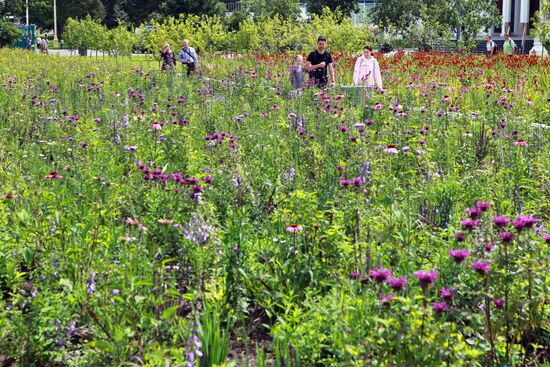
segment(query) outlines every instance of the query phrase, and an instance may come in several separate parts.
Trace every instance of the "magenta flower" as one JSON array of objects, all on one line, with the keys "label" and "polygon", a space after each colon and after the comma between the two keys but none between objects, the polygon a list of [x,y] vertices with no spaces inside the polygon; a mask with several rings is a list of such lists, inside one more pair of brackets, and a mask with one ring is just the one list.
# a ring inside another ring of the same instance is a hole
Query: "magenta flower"
[{"label": "magenta flower", "polygon": [[297,224],[290,224],[290,225],[286,227],[286,231],[290,233],[295,233],[299,232],[303,230],[303,227]]},{"label": "magenta flower", "polygon": [[503,308],[505,304],[505,300],[501,299],[494,299],[493,301],[495,306],[497,309],[501,309]]},{"label": "magenta flower", "polygon": [[340,126],[340,131],[343,133],[345,133],[349,130],[348,127],[344,126]]},{"label": "magenta flower", "polygon": [[370,271],[370,276],[378,283],[383,283],[391,274],[391,269],[385,269],[381,267],[378,269],[374,269]]},{"label": "magenta flower", "polygon": [[439,291],[440,296],[444,299],[448,301],[449,300],[452,298],[452,294],[453,290],[450,288],[441,288]]},{"label": "magenta flower", "polygon": [[388,295],[380,294],[378,298],[382,304],[387,306],[391,305],[394,299],[394,298],[393,294],[386,294]]},{"label": "magenta flower", "polygon": [[464,219],[460,221],[462,228],[463,229],[467,230],[471,230],[480,224],[479,223],[479,222],[475,220],[470,220]]},{"label": "magenta flower", "polygon": [[472,220],[474,220],[480,217],[481,213],[481,209],[477,207],[473,208],[468,208],[467,207],[466,212]]},{"label": "magenta flower", "polygon": [[497,216],[493,217],[493,219],[494,224],[498,227],[505,227],[509,224],[510,220],[509,218],[502,216]]},{"label": "magenta flower", "polygon": [[160,130],[161,130],[162,127],[161,124],[157,123],[155,123],[151,125],[151,130],[155,131]]},{"label": "magenta flower", "polygon": [[528,147],[528,143],[522,139],[518,139],[517,141],[513,143],[514,146],[521,147]]},{"label": "magenta flower", "polygon": [[377,103],[371,108],[376,111],[383,109],[383,105],[381,103]]},{"label": "magenta flower", "polygon": [[360,278],[360,272],[355,270],[350,273],[350,278],[356,280]]},{"label": "magenta flower", "polygon": [[64,177],[60,175],[55,171],[51,171],[50,174],[47,175],[43,178],[46,180],[60,180]]},{"label": "magenta flower", "polygon": [[396,146],[392,144],[388,144],[384,151],[385,152],[389,154],[393,154],[394,155],[399,153],[399,150],[394,147]]},{"label": "magenta flower", "polygon": [[451,250],[449,251],[449,255],[453,258],[456,263],[459,264],[463,262],[466,258],[470,256],[470,251],[467,249],[460,249],[456,250]]},{"label": "magenta flower", "polygon": [[363,182],[361,178],[360,177],[356,177],[351,180],[351,182],[352,184],[357,187],[361,187]]},{"label": "magenta flower", "polygon": [[446,312],[448,309],[448,305],[444,302],[436,302],[434,303],[433,303],[432,307],[434,311],[435,312],[439,314],[442,313]]},{"label": "magenta flower", "polygon": [[483,212],[487,211],[489,208],[491,204],[488,202],[482,202],[478,201],[476,204],[476,207]]},{"label": "magenta flower", "polygon": [[490,243],[488,243],[484,245],[484,248],[487,253],[488,251],[488,253],[492,251],[494,247],[494,244]]},{"label": "magenta flower", "polygon": [[423,271],[416,271],[415,273],[414,271],[414,276],[419,280],[419,284],[424,288],[426,287],[433,286],[435,282],[435,281],[438,277],[437,273],[434,271],[425,272]]},{"label": "magenta flower", "polygon": [[500,231],[499,236],[504,243],[508,243],[511,242],[514,236],[515,235],[511,232],[501,232]]},{"label": "magenta flower", "polygon": [[455,234],[455,238],[457,242],[463,242],[465,238],[465,234],[460,232],[459,232]]},{"label": "magenta flower", "polygon": [[404,289],[404,285],[408,283],[408,279],[404,277],[400,278],[397,278],[392,276],[387,279],[387,283],[390,287],[396,291],[400,291]]},{"label": "magenta flower", "polygon": [[477,260],[479,261],[472,262],[470,265],[477,273],[483,276],[487,275],[488,274],[490,269],[490,265],[489,262],[485,261]]},{"label": "magenta flower", "polygon": [[550,234],[544,234],[543,237],[544,241],[548,244],[550,244]]}]

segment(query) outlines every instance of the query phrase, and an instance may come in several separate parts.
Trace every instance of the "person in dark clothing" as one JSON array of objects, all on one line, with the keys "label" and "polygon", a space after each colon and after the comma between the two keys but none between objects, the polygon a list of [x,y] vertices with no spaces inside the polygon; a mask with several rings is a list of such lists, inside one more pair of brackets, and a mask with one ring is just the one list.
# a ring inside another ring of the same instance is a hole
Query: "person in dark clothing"
[{"label": "person in dark clothing", "polygon": [[170,45],[166,44],[164,47],[162,54],[161,52],[161,57],[163,61],[161,71],[170,70],[174,70],[176,63],[176,58],[174,53],[171,49]]},{"label": "person in dark clothing", "polygon": [[317,86],[324,89],[328,83],[329,72],[330,74],[331,84],[335,85],[335,76],[332,56],[325,50],[326,44],[326,38],[322,36],[319,36],[317,42],[317,48],[308,55],[305,65],[305,69],[309,72],[310,82],[313,82]]}]

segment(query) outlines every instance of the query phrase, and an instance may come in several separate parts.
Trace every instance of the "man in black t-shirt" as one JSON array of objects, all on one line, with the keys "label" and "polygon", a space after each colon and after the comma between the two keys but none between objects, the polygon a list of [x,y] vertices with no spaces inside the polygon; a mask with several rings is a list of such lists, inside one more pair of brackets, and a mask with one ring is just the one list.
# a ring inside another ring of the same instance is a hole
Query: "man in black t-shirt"
[{"label": "man in black t-shirt", "polygon": [[316,86],[323,88],[327,86],[328,82],[328,77],[327,68],[330,72],[331,84],[334,85],[335,81],[332,56],[325,50],[326,42],[326,38],[322,36],[319,36],[317,42],[317,49],[310,53],[305,64],[305,69],[309,72],[310,80],[314,82]]}]

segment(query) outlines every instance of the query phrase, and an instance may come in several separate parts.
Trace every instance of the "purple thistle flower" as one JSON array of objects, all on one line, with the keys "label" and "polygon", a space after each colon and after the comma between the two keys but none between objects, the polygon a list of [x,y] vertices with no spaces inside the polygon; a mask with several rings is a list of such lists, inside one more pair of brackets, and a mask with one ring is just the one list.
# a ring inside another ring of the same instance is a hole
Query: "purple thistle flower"
[{"label": "purple thistle flower", "polygon": [[477,260],[479,261],[472,262],[470,265],[477,273],[483,276],[487,275],[488,274],[490,269],[490,265],[489,262],[485,261]]},{"label": "purple thistle flower", "polygon": [[463,242],[465,238],[465,234],[460,232],[459,232],[455,234],[455,240],[458,242]]},{"label": "purple thistle flower", "polygon": [[447,311],[448,309],[448,305],[444,302],[437,302],[433,303],[432,307],[434,311],[435,312],[439,314]]},{"label": "purple thistle flower", "polygon": [[360,278],[360,272],[356,270],[355,270],[350,273],[350,277],[351,279],[356,280]]},{"label": "purple thistle flower", "polygon": [[344,126],[340,126],[340,131],[343,133],[345,133],[349,130],[348,127]]},{"label": "purple thistle flower", "polygon": [[388,294],[386,295],[382,294],[378,297],[381,303],[386,306],[390,306],[394,299],[394,298],[393,294]]},{"label": "purple thistle flower", "polygon": [[487,253],[488,251],[488,253],[492,251],[494,247],[494,244],[490,243],[488,243],[484,245],[484,248]]},{"label": "purple thistle flower", "polygon": [[478,201],[476,204],[477,208],[483,212],[487,211],[491,205],[492,204],[485,201]]},{"label": "purple thistle flower", "polygon": [[475,227],[479,225],[479,222],[475,220],[469,220],[465,219],[460,221],[462,228],[463,229],[467,230],[471,230]]},{"label": "purple thistle flower", "polygon": [[544,233],[543,238],[546,243],[546,244],[550,244],[550,234],[545,234]]},{"label": "purple thistle flower", "polygon": [[441,288],[439,291],[440,296],[444,299],[446,300],[450,300],[452,298],[452,294],[453,292],[452,288]]},{"label": "purple thistle flower", "polygon": [[466,258],[470,256],[470,251],[467,249],[460,249],[456,250],[451,250],[449,251],[449,255],[453,258],[456,263],[459,264],[463,262]]},{"label": "purple thistle flower", "polygon": [[515,235],[511,232],[501,232],[500,231],[499,236],[503,242],[507,243],[511,242],[514,236]]},{"label": "purple thistle flower", "polygon": [[509,224],[510,220],[509,218],[502,216],[495,216],[494,218],[493,216],[493,221],[496,226],[501,228],[505,227]]},{"label": "purple thistle flower", "polygon": [[391,274],[391,269],[385,269],[381,267],[378,269],[374,269],[370,271],[370,276],[378,283],[383,283]]},{"label": "purple thistle flower", "polygon": [[466,213],[469,215],[472,220],[479,218],[481,214],[481,209],[477,207],[473,208],[468,208],[466,209]]},{"label": "purple thistle flower", "polygon": [[408,279],[404,277],[400,278],[397,278],[392,276],[387,279],[387,283],[390,287],[396,291],[400,291],[404,289],[404,285],[408,283]]},{"label": "purple thistle flower", "polygon": [[414,276],[419,280],[419,284],[424,288],[431,286],[433,286],[435,281],[438,277],[437,273],[434,270],[427,272],[422,271],[418,271],[414,272]]},{"label": "purple thistle flower", "polygon": [[497,299],[497,298],[493,300],[494,304],[497,309],[501,309],[503,308],[505,304],[505,300],[501,299]]}]

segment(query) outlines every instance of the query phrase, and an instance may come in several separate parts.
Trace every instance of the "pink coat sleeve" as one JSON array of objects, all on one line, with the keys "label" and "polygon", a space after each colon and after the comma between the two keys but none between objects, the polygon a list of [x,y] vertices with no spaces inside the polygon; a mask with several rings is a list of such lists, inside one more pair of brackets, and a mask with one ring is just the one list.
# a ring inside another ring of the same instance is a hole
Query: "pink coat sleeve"
[{"label": "pink coat sleeve", "polygon": [[357,58],[354,69],[353,80],[353,81],[355,85],[359,85],[361,80],[360,60],[362,58],[360,57],[358,58]]},{"label": "pink coat sleeve", "polygon": [[375,58],[374,69],[374,76],[375,82],[378,88],[380,89],[384,88],[382,86],[382,81],[380,68],[377,60]]}]

